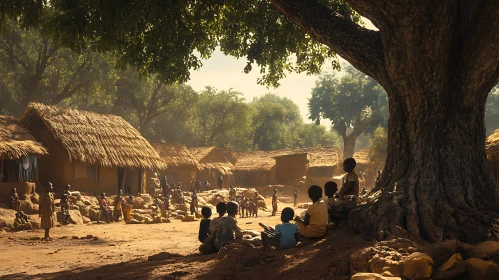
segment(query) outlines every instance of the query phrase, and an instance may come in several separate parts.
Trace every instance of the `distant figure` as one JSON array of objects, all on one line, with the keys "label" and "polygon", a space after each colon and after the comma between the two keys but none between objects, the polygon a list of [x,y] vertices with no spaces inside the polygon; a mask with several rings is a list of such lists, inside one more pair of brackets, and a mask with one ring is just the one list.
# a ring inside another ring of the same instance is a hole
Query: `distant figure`
[{"label": "distant figure", "polygon": [[312,185],[308,190],[308,194],[313,203],[306,211],[305,219],[303,221],[298,215],[295,219],[297,225],[298,225],[300,234],[307,238],[318,238],[323,236],[326,234],[328,222],[328,215],[327,204],[320,200],[322,196],[322,188],[316,185]]},{"label": "distant figure", "polygon": [[282,210],[281,214],[281,218],[282,224],[276,225],[274,229],[270,227],[266,227],[264,231],[261,234],[262,241],[264,250],[267,251],[270,245],[275,247],[277,249],[287,249],[294,248],[299,240],[299,229],[297,225],[290,223],[294,216],[294,209],[287,207]]},{"label": "distant figure", "polygon": [[196,187],[195,190],[197,193],[201,191],[202,191],[203,186],[202,182],[198,179],[196,183]]},{"label": "distant figure", "polygon": [[23,212],[21,211],[16,213],[13,225],[15,230],[19,231],[24,230],[32,230],[32,227],[30,223],[29,222],[29,217]]},{"label": "distant figure", "polygon": [[125,201],[124,213],[124,217],[125,223],[129,223],[132,217],[131,218],[131,213],[133,209],[133,197],[131,194]]},{"label": "distant figure", "polygon": [[381,178],[382,172],[381,170],[378,170],[377,177],[375,181],[375,185],[376,185],[380,182]]},{"label": "distant figure", "polygon": [[298,205],[297,204],[297,202],[298,194],[296,188],[294,191],[293,197],[294,195],[294,206]]},{"label": "distant figure", "polygon": [[67,224],[69,223],[70,215],[70,205],[69,198],[71,194],[69,190],[70,190],[70,186],[71,185],[67,184],[64,191],[62,192],[60,202],[61,209],[61,213],[65,216],[65,223]]},{"label": "distant figure", "polygon": [[211,184],[207,181],[206,181],[204,186],[204,190],[206,191],[211,190]]},{"label": "distant figure", "polygon": [[218,181],[218,186],[221,191],[223,188],[223,184],[224,180],[222,174],[219,174]]},{"label": "distant figure", "polygon": [[276,189],[274,189],[274,193],[272,197],[272,206],[273,210],[272,212],[272,216],[275,216],[277,211],[278,211],[277,198],[279,197],[277,196],[278,190]]},{"label": "distant figure", "polygon": [[251,198],[250,201],[250,216],[252,217],[254,217],[252,216],[257,217],[257,213],[258,209],[257,204],[257,200],[253,198]]},{"label": "distant figure", "polygon": [[258,215],[258,205],[259,197],[258,192],[255,191],[254,196],[254,216],[257,217]]},{"label": "distant figure", "polygon": [[160,185],[162,192],[162,193],[164,197],[167,193],[168,195],[169,189],[169,185],[168,181],[167,176],[163,176],[161,181]]},{"label": "distant figure", "polygon": [[202,219],[200,223],[198,239],[200,242],[204,242],[210,235],[210,222],[211,222],[210,218],[212,214],[212,209],[206,206],[205,206],[201,208],[201,213],[204,218]]},{"label": "distant figure", "polygon": [[190,209],[191,215],[194,215],[195,212],[197,212],[198,204],[197,195],[195,189],[191,197]]},{"label": "distant figure", "polygon": [[119,222],[123,215],[123,210],[125,202],[123,201],[122,194],[122,190],[120,189],[119,188],[117,196],[115,197],[113,205],[114,207],[113,213],[113,217],[115,222]]},{"label": "distant figure", "polygon": [[53,187],[52,183],[49,182],[45,184],[45,193],[41,196],[40,201],[39,210],[39,214],[41,218],[41,226],[45,231],[44,239],[51,240],[50,234],[50,229],[56,226],[55,204],[54,203]]},{"label": "distant figure", "polygon": [[235,186],[231,186],[229,190],[229,201],[235,201],[236,199],[236,191],[234,187]]},{"label": "distant figure", "polygon": [[105,193],[101,193],[101,197],[99,203],[101,214],[99,217],[97,222],[100,223],[100,218],[101,216],[105,219],[103,220],[108,223],[111,222],[111,214],[112,216],[111,210],[108,205],[108,202]]},{"label": "distant figure", "polygon": [[20,210],[20,200],[18,195],[17,190],[14,186],[11,190],[11,195],[10,193],[11,201],[11,208],[17,212],[21,211]]}]

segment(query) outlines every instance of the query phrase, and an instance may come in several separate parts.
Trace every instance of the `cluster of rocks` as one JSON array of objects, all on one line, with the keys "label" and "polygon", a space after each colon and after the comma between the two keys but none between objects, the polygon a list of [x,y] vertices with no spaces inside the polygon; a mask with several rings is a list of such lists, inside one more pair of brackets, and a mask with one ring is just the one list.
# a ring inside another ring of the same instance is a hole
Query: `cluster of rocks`
[{"label": "cluster of rocks", "polygon": [[438,243],[418,249],[415,243],[406,239],[395,239],[393,240],[380,242],[374,246],[362,250],[352,255],[350,259],[350,268],[353,280],[371,280],[422,279],[468,279],[472,280],[485,279],[499,279],[499,241],[487,241],[476,245],[472,245],[453,240]]}]

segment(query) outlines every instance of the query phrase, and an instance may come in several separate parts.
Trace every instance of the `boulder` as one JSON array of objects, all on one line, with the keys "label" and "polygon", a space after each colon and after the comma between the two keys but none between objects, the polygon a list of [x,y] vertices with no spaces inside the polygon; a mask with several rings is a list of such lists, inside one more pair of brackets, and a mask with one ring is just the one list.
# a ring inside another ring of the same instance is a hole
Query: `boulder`
[{"label": "boulder", "polygon": [[465,261],[466,269],[468,272],[469,280],[497,279],[499,279],[499,266],[495,262],[491,261],[487,261],[482,259],[476,258],[470,258]]},{"label": "boulder", "polygon": [[175,219],[182,220],[184,219],[184,215],[177,215],[175,218]]},{"label": "boulder", "polygon": [[20,210],[27,214],[36,214],[39,212],[34,212],[34,204],[30,201],[32,200],[20,200]]},{"label": "boulder", "polygon": [[185,215],[182,219],[183,222],[191,222],[196,220],[194,215]]},{"label": "boulder", "polygon": [[402,277],[410,279],[430,279],[432,272],[434,263],[432,258],[426,254],[420,252],[416,252],[406,257],[403,263],[403,268]]},{"label": "boulder", "polygon": [[71,191],[70,193],[72,197],[75,197],[77,201],[80,201],[82,198],[82,196],[80,192],[78,191]]},{"label": "boulder", "polygon": [[35,192],[36,193],[34,193],[30,195],[30,199],[33,204],[39,204],[40,199],[39,194]]},{"label": "boulder", "polygon": [[435,243],[429,246],[422,248],[419,252],[426,254],[432,258],[436,267],[440,266],[448,260],[453,254],[457,252],[458,246],[458,240],[449,240],[447,241]]},{"label": "boulder", "polygon": [[451,256],[447,262],[446,262],[441,266],[437,268],[433,277],[433,278],[437,280],[444,279],[453,279],[458,276],[466,272],[466,265],[462,257],[459,253],[456,253]]},{"label": "boulder", "polygon": [[140,199],[141,197],[143,201],[144,199],[145,204],[150,204],[152,203],[152,199],[150,195],[146,193],[147,194],[140,194]]},{"label": "boulder", "polygon": [[98,221],[100,214],[100,213],[99,209],[91,208],[89,210],[88,218],[89,217],[91,221]]},{"label": "boulder", "polygon": [[133,208],[136,209],[143,209],[146,203],[143,198],[139,197],[135,197],[132,201]]},{"label": "boulder", "polygon": [[486,241],[476,245],[475,248],[479,250],[487,256],[489,257],[494,256],[499,254],[499,242],[497,241]]},{"label": "boulder", "polygon": [[187,212],[182,210],[175,210],[174,212],[178,214],[176,215],[183,215],[183,216],[187,215]]},{"label": "boulder", "polygon": [[153,218],[149,216],[146,216],[143,221],[145,224],[153,224],[154,222]]},{"label": "boulder", "polygon": [[86,207],[81,207],[80,210],[82,216],[89,217],[90,213],[90,209],[92,209],[88,206],[84,206]]},{"label": "boulder", "polygon": [[91,220],[87,217],[86,216],[82,216],[82,220],[84,224],[89,223],[90,223]]},{"label": "boulder", "polygon": [[171,221],[169,219],[165,218],[161,218],[161,222],[164,223],[171,223]]},{"label": "boulder", "polygon": [[370,259],[368,264],[369,266],[369,271],[375,273],[381,274],[386,271],[391,272],[389,273],[393,276],[400,276],[401,274],[401,266],[398,262],[377,254],[371,260]]},{"label": "boulder", "polygon": [[40,219],[39,215],[30,215],[29,221],[33,229],[40,229],[41,227],[41,217]]},{"label": "boulder", "polygon": [[358,274],[354,274],[351,278],[351,280],[401,280],[401,278],[400,277],[396,277],[384,276],[379,274],[373,273],[356,273]]},{"label": "boulder", "polygon": [[[76,224],[80,225],[83,224],[83,220],[80,212],[75,210],[69,210],[70,214],[70,217],[69,222],[72,224]],[[57,220],[60,223],[64,223],[66,220],[66,216],[61,213],[63,212],[56,212]]]},{"label": "boulder", "polygon": [[80,200],[86,205],[92,206],[99,206],[99,201],[97,197],[93,196],[84,196],[82,195]]},{"label": "boulder", "polygon": [[260,237],[261,235],[262,234],[258,231],[254,230],[244,230],[243,233],[245,236],[246,234],[251,236],[252,237]]}]

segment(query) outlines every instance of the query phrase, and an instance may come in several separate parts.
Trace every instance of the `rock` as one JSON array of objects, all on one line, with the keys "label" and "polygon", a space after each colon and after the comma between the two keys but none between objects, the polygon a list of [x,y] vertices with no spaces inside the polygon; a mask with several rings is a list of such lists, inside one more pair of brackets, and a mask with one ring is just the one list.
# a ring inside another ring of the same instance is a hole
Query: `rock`
[{"label": "rock", "polygon": [[463,259],[476,258],[482,259],[486,259],[487,257],[481,250],[474,246],[469,244],[464,243],[457,241],[457,247],[456,252],[461,254],[463,258]]},{"label": "rock", "polygon": [[195,218],[200,219],[204,218],[203,215],[199,212],[195,212]]},{"label": "rock", "polygon": [[134,209],[131,211],[133,211],[132,213],[142,214],[141,215],[148,213],[144,210],[142,209]]},{"label": "rock", "polygon": [[87,217],[83,216],[82,215],[82,220],[84,224],[89,223],[90,223],[91,220]]},{"label": "rock", "polygon": [[470,258],[465,261],[466,268],[468,272],[469,280],[495,279],[499,279],[499,267],[496,263],[492,261],[488,261],[477,258]]},{"label": "rock", "polygon": [[[80,212],[75,210],[69,210],[70,216],[69,222],[72,224],[77,224],[79,225],[83,224],[83,220]],[[56,212],[57,220],[60,223],[64,223],[66,220],[66,216],[61,213],[63,212]]]},{"label": "rock", "polygon": [[38,212],[34,212],[34,204],[30,201],[32,200],[20,200],[20,207],[21,211],[22,211],[27,214],[35,214]]},{"label": "rock", "polygon": [[90,213],[90,207],[88,206],[83,206],[85,207],[81,207],[80,210],[82,216],[89,217]]},{"label": "rock", "polygon": [[179,215],[183,215],[183,216],[187,215],[187,212],[182,210],[175,210],[174,212],[178,214]]},{"label": "rock", "polygon": [[163,260],[179,256],[178,254],[174,254],[166,252],[163,252],[156,254],[148,257],[148,261],[154,261]]},{"label": "rock", "polygon": [[150,224],[154,223],[153,219],[149,216],[148,216],[144,218],[143,222],[146,224]]},{"label": "rock", "polygon": [[146,193],[147,194],[140,194],[140,198],[144,200],[145,204],[150,204],[152,203],[152,199],[150,195]]},{"label": "rock", "polygon": [[39,194],[35,192],[36,193],[32,193],[30,196],[30,199],[33,204],[39,204],[40,200]]},{"label": "rock", "polygon": [[75,197],[77,201],[80,201],[82,198],[82,196],[80,192],[78,191],[71,191],[70,193],[72,197]]},{"label": "rock", "polygon": [[401,278],[399,277],[394,277],[384,276],[379,274],[373,273],[358,273],[356,274],[355,274],[349,279],[354,280],[401,280]]},{"label": "rock", "polygon": [[451,256],[447,262],[446,262],[441,266],[437,268],[433,277],[433,278],[437,280],[442,279],[453,279],[458,276],[466,272],[466,265],[462,257],[459,253],[456,253]]},{"label": "rock", "polygon": [[389,273],[393,276],[400,276],[401,274],[401,267],[399,263],[399,262],[391,260],[391,259],[384,257],[380,255],[375,255],[369,262],[369,271],[375,273],[381,274],[386,271],[391,272]]},{"label": "rock", "polygon": [[[458,242],[457,240],[449,240],[447,241],[435,243],[429,246],[423,248],[419,251],[426,254],[432,258],[436,267],[440,266],[448,260],[453,254],[457,252]],[[409,249],[416,246],[412,246],[408,248],[408,249],[409,253],[413,253]]]},{"label": "rock", "polygon": [[74,196],[70,196],[69,199],[70,204],[76,204],[78,201],[78,199]]},{"label": "rock", "polygon": [[171,223],[171,221],[169,219],[165,218],[161,218],[161,222],[164,223]]},{"label": "rock", "polygon": [[157,216],[157,215],[153,217],[153,222],[156,223],[162,223],[162,219],[161,216]]},{"label": "rock", "polygon": [[243,233],[244,234],[250,235],[252,237],[257,237],[261,236],[261,233],[259,231],[253,230],[244,230]]},{"label": "rock", "polygon": [[432,272],[434,262],[432,258],[426,254],[418,252],[415,252],[405,258],[403,265],[403,270],[402,277],[410,279],[430,279]]},{"label": "rock", "polygon": [[132,218],[128,223],[129,224],[142,224],[142,222],[138,220]]},{"label": "rock", "polygon": [[304,209],[308,209],[310,207],[311,203],[306,203],[301,205],[297,208]]},{"label": "rock", "polygon": [[136,209],[143,209],[146,203],[143,198],[139,197],[135,197],[132,201],[133,208]]},{"label": "rock", "polygon": [[175,219],[182,220],[184,219],[184,216],[182,215],[177,215],[175,218]]},{"label": "rock", "polygon": [[475,248],[479,250],[484,253],[487,257],[498,255],[499,253],[499,242],[497,241],[486,241],[475,245]]},{"label": "rock", "polygon": [[100,211],[99,210],[94,208],[90,208],[89,210],[89,214],[88,218],[89,217],[91,221],[98,221],[100,215]]},{"label": "rock", "polygon": [[97,197],[93,196],[84,196],[82,194],[80,200],[86,205],[93,206],[97,206],[99,205],[99,201]]},{"label": "rock", "polygon": [[183,222],[190,222],[195,221],[195,216],[193,215],[185,215],[182,219]]}]

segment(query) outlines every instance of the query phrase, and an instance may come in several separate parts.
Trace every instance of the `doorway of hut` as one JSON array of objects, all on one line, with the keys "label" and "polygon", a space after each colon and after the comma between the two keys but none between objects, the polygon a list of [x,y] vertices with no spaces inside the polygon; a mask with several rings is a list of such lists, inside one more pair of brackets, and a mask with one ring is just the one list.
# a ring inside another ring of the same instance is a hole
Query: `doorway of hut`
[{"label": "doorway of hut", "polygon": [[123,190],[124,195],[125,194],[132,194],[131,185],[131,173],[129,169],[128,168],[118,167],[117,173],[118,175],[118,190],[116,191]]}]

